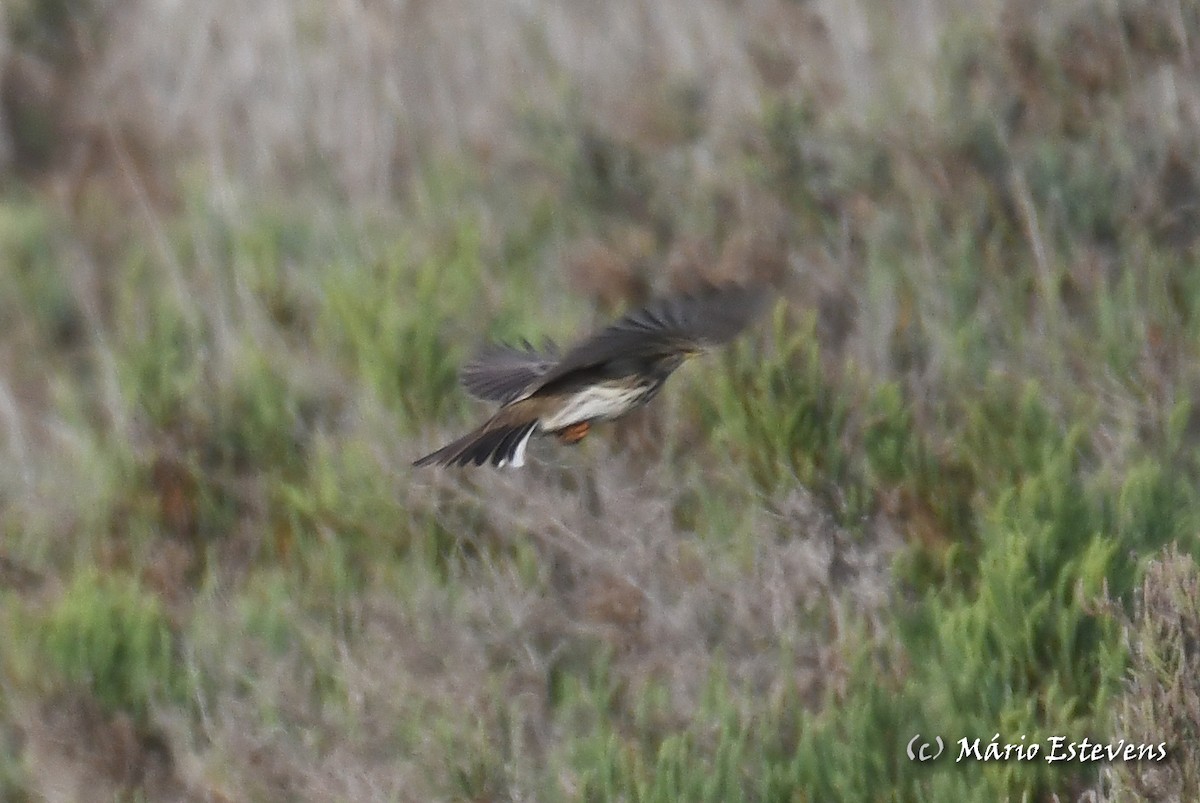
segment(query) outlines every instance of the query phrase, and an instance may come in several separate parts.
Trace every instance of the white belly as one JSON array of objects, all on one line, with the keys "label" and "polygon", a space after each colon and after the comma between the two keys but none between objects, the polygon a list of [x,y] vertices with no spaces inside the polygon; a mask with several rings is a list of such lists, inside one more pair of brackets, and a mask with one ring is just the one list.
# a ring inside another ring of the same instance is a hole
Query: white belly
[{"label": "white belly", "polygon": [[564,408],[541,421],[541,429],[553,431],[585,421],[616,418],[648,399],[656,388],[645,385],[633,387],[617,387],[602,385],[596,385],[583,390],[573,397]]}]

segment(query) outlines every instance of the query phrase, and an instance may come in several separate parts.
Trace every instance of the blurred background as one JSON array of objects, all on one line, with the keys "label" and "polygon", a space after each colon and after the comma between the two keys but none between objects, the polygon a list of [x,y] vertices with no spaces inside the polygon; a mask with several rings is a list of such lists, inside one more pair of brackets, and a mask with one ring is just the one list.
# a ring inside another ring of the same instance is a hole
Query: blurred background
[{"label": "blurred background", "polygon": [[[394,0],[5,0],[0,26],[0,800],[284,801],[1185,800],[1200,798],[1200,577],[1196,569],[1200,424],[1200,5],[1194,0],[610,0]],[[778,289],[780,304],[743,342],[682,370],[652,406],[569,449],[537,443],[523,471],[412,471],[410,463],[486,413],[457,388],[456,367],[489,339],[568,340],[635,303],[700,281],[763,279]],[[1166,762],[954,762],[959,741],[1011,742],[1167,743]],[[917,732],[951,743],[940,762],[913,764],[904,751]]]}]

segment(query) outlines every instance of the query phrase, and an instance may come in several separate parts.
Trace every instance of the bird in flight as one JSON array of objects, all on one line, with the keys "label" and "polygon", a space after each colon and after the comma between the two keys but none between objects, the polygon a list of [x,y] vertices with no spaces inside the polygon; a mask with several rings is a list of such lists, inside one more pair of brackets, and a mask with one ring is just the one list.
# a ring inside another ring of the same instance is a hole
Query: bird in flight
[{"label": "bird in flight", "polygon": [[540,352],[527,342],[521,347],[502,345],[492,346],[462,368],[459,379],[468,393],[480,399],[501,404],[496,413],[474,431],[415,461],[414,465],[468,465],[523,466],[527,444],[534,435],[553,434],[563,443],[576,444],[586,436],[594,422],[616,419],[650,401],[670,375],[687,359],[731,340],[765,309],[771,294],[766,286],[726,284],[718,286],[706,285],[694,292],[658,299],[610,324],[561,354],[551,345]]}]

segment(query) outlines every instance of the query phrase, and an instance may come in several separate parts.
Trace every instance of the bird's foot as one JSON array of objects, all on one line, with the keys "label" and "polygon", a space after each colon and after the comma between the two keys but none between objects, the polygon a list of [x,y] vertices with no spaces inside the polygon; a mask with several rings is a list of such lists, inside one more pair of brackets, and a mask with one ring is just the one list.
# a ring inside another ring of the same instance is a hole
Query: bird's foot
[{"label": "bird's foot", "polygon": [[582,440],[588,433],[590,429],[590,422],[584,421],[579,423],[571,425],[560,430],[556,433],[561,442],[565,444],[576,444]]}]

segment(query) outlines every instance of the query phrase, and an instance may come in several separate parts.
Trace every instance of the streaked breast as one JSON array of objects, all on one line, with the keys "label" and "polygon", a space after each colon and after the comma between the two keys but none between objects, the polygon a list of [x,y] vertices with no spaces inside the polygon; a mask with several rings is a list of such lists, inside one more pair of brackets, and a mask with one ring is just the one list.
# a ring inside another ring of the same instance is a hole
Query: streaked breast
[{"label": "streaked breast", "polygon": [[661,386],[661,382],[633,385],[599,384],[586,387],[569,397],[561,409],[542,419],[541,429],[553,431],[584,421],[599,419],[614,419],[649,401]]}]

